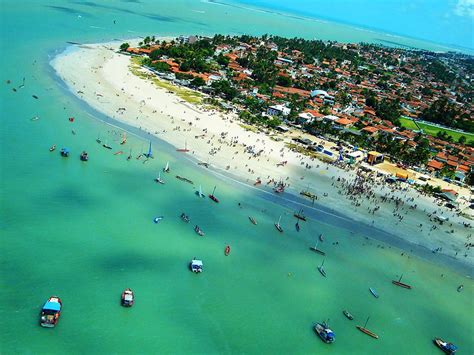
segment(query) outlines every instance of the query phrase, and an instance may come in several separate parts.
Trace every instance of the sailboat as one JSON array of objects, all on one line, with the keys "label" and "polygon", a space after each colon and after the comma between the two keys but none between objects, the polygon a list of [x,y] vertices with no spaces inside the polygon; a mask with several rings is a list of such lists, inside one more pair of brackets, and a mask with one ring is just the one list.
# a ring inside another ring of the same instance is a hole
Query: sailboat
[{"label": "sailboat", "polygon": [[107,140],[104,144],[102,144],[103,147],[108,149],[112,149],[113,148],[109,145],[108,144]]},{"label": "sailboat", "polygon": [[318,271],[320,272],[322,276],[326,277],[326,273],[323,266],[324,266],[325,259],[324,258],[322,264],[318,267]]},{"label": "sailboat", "polygon": [[219,201],[215,195],[216,185],[213,190],[212,194],[209,194],[209,198],[214,201],[214,202],[219,203]]},{"label": "sailboat", "polygon": [[169,163],[170,162],[167,162],[165,167],[163,169],[164,172],[169,173],[170,172]]},{"label": "sailboat", "polygon": [[123,145],[126,143],[126,133],[124,132],[122,136],[122,140],[120,144]]},{"label": "sailboat", "polygon": [[130,149],[130,152],[128,158],[127,156],[127,160],[131,160],[132,156],[132,149]]},{"label": "sailboat", "polygon": [[157,178],[155,178],[155,181],[161,184],[165,184],[165,183],[161,178],[161,174],[159,171],[159,174]]},{"label": "sailboat", "polygon": [[278,222],[274,224],[277,230],[281,233],[283,233],[283,230],[280,224],[281,218],[282,216],[280,215]]},{"label": "sailboat", "polygon": [[189,152],[189,149],[187,149],[187,141],[185,141],[185,148],[182,148],[176,149],[176,151],[185,153]]},{"label": "sailboat", "polygon": [[368,322],[370,318],[369,316],[366,321],[364,326],[356,326],[356,328],[360,330],[362,332],[376,339],[380,338],[378,336],[378,335],[372,332],[366,328]]},{"label": "sailboat", "polygon": [[148,153],[145,154],[144,153],[145,157],[149,158],[153,158],[152,149],[151,150],[152,145],[150,140]]},{"label": "sailboat", "polygon": [[294,217],[295,217],[299,220],[306,221],[306,216],[304,216],[302,207],[299,211],[294,213]]},{"label": "sailboat", "polygon": [[296,231],[299,232],[300,231],[300,227],[299,222],[298,220],[295,225]]},{"label": "sailboat", "polygon": [[196,191],[196,195],[202,198],[205,198],[205,195],[203,194],[201,185],[200,184],[199,189],[200,190]]},{"label": "sailboat", "polygon": [[397,280],[392,280],[392,282],[394,285],[402,287],[407,289],[411,289],[413,287],[409,285],[402,282],[401,281],[401,280],[403,276],[403,274],[402,274],[397,282]]},{"label": "sailboat", "polygon": [[317,241],[316,245],[313,247],[309,247],[309,249],[313,251],[322,255],[325,255],[325,252],[324,252],[319,249],[318,248],[319,241]]}]

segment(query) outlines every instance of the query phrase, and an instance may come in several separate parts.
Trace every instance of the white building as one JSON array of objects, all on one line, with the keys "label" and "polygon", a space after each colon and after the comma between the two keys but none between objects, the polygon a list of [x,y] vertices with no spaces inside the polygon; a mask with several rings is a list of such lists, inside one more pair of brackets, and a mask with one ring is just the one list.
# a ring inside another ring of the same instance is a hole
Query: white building
[{"label": "white building", "polygon": [[269,107],[268,106],[267,113],[268,115],[275,116],[281,116],[279,115],[287,116],[290,114],[291,110],[291,109],[285,106],[281,105],[274,105]]}]

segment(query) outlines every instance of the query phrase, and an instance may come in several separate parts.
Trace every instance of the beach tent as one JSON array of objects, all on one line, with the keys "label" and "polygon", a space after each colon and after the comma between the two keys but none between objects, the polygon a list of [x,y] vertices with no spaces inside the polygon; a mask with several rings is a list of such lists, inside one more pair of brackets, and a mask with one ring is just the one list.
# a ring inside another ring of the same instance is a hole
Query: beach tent
[{"label": "beach tent", "polygon": [[369,153],[368,151],[367,162],[372,165],[373,165],[381,163],[384,161],[384,154],[374,151],[370,151]]}]

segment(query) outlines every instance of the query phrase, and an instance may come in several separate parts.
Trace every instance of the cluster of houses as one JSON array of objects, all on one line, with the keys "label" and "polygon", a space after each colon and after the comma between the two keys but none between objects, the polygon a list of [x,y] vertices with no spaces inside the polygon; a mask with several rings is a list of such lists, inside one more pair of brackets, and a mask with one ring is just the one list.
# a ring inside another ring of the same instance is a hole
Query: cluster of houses
[{"label": "cluster of houses", "polygon": [[[210,73],[186,72],[180,71],[180,65],[172,58],[161,58],[170,68],[170,72],[157,74],[180,85],[189,85],[189,80],[178,80],[175,75],[180,74],[202,78],[207,86],[200,88],[204,91],[215,81],[225,79],[231,81],[242,97],[254,96],[268,107],[263,115],[278,116],[284,121],[291,115],[294,123],[302,125],[316,121],[326,121],[341,129],[355,134],[373,136],[387,134],[398,140],[404,141],[414,149],[417,145],[415,139],[417,132],[396,127],[390,121],[379,118],[373,108],[366,105],[366,94],[368,90],[376,94],[377,99],[400,100],[402,112],[405,116],[415,118],[440,97],[446,97],[472,117],[472,107],[457,102],[457,96],[465,94],[458,88],[446,89],[446,85],[439,81],[421,64],[420,59],[429,59],[431,54],[372,46],[367,50],[362,50],[361,45],[333,43],[343,49],[356,52],[370,67],[354,65],[348,60],[316,60],[311,64],[305,64],[300,60],[302,55],[301,51],[285,49],[280,51],[277,45],[270,40],[259,40],[251,43],[240,42],[236,45],[220,44],[215,47],[215,55],[223,55],[228,58],[228,65]],[[277,53],[274,64],[278,70],[278,76],[288,77],[293,82],[316,79],[318,87],[311,91],[296,87],[275,85],[270,94],[261,94],[252,77],[252,69],[241,66],[238,59],[255,53],[261,45]],[[468,174],[474,170],[474,149],[465,145],[451,143],[427,135],[434,157],[426,165],[427,170],[438,175],[449,170],[453,171],[455,181],[463,182]],[[159,46],[152,45],[142,48],[127,48],[129,54],[148,55]],[[292,113],[289,103],[291,98],[297,97],[305,102],[305,106],[300,112]],[[176,41],[180,43],[193,43],[199,39],[194,36],[187,37],[181,36]],[[335,89],[321,90],[330,82],[337,82]],[[345,93],[345,102],[339,102],[336,95],[341,91]],[[227,106],[239,111],[246,108],[239,105]],[[473,80],[461,71],[464,80]]]}]

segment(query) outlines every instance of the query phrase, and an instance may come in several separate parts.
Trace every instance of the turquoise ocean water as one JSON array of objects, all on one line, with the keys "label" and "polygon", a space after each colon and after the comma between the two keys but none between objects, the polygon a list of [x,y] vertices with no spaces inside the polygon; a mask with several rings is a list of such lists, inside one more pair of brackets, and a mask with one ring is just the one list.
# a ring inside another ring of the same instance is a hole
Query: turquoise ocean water
[{"label": "turquoise ocean water", "polygon": [[[178,155],[171,146],[153,139],[155,158],[145,163],[141,160],[125,160],[131,147],[134,156],[148,148],[148,138],[129,134],[126,146],[119,146],[121,130],[94,118],[106,119],[72,96],[56,77],[48,62],[72,41],[84,43],[149,35],[232,33],[275,34],[350,41],[375,41],[385,35],[336,25],[214,3],[194,1],[161,2],[139,1],[76,2],[72,1],[30,2],[4,1],[0,4],[1,71],[0,178],[1,289],[0,294],[0,352],[5,353],[234,353],[440,354],[430,341],[436,335],[457,343],[461,353],[473,353],[473,282],[462,275],[407,254],[371,239],[376,231],[335,219],[317,218],[303,224],[299,234],[294,229],[293,207],[197,166],[195,162]],[[53,331],[38,326],[39,310],[50,295],[60,295],[64,306],[59,324]],[[325,345],[312,333],[311,324],[327,319],[338,337],[334,345]],[[218,205],[194,195],[195,187],[174,179],[175,174],[187,176],[208,193],[217,184]],[[323,279],[316,269],[323,259],[307,249],[321,232],[327,238],[319,247],[327,252],[325,267],[328,277]],[[130,309],[119,307],[120,292],[128,286],[136,292],[136,305]],[[192,275],[186,266],[194,256],[204,259],[204,274]],[[369,328],[381,336],[377,341],[359,332],[354,326],[362,323],[370,316]],[[168,160],[173,172],[164,176],[167,185],[157,185],[152,180]],[[47,149],[53,144],[70,147],[72,157],[65,159]],[[409,291],[393,286],[390,281],[402,273],[414,289]],[[403,44],[441,50],[432,44],[407,39]],[[114,149],[110,152],[94,142],[99,133]],[[281,213],[285,234],[278,234],[273,225]],[[91,158],[86,164],[79,161],[79,153],[86,148]],[[202,239],[191,228],[198,223],[207,234]],[[189,226],[178,218],[183,210],[192,217]],[[351,311],[356,319],[350,323],[342,314],[343,308]],[[381,296],[378,300],[371,296],[367,288],[374,287]],[[151,222],[158,214],[166,217],[159,225]],[[224,247],[231,244],[231,256],[224,257]],[[257,217],[257,227],[248,222],[248,215]],[[457,285],[464,284],[464,292],[456,292]],[[112,155],[117,150],[125,150],[124,155]]]}]

